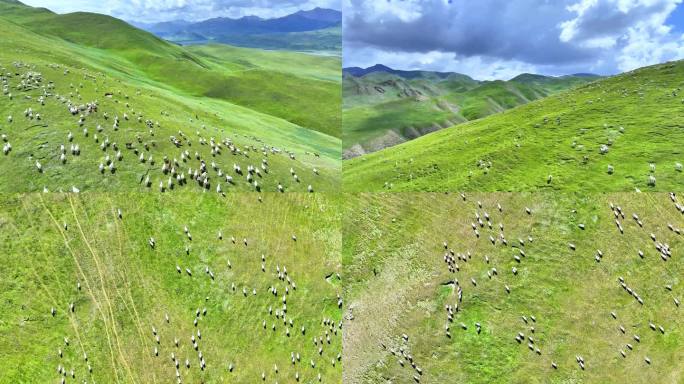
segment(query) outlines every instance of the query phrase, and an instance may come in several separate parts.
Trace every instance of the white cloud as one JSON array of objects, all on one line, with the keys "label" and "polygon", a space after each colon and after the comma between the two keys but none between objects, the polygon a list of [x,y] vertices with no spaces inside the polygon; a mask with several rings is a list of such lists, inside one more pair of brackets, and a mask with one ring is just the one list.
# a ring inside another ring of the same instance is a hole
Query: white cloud
[{"label": "white cloud", "polygon": [[366,15],[375,22],[382,23],[387,18],[391,18],[395,17],[404,22],[410,22],[415,20],[421,16],[421,0],[403,0],[399,1],[385,0],[368,1],[362,0],[343,0],[343,10],[348,13],[360,12]]},{"label": "white cloud", "polygon": [[616,58],[617,70],[625,71],[648,65],[670,60],[684,58],[684,42],[681,36],[672,36],[670,27],[665,24],[668,17],[683,0],[582,0],[567,7],[569,11],[574,13],[575,17],[559,24],[560,32],[559,37],[561,41],[573,43],[583,47],[615,48],[611,51]]},{"label": "white cloud", "polygon": [[684,35],[673,38],[661,28],[654,28],[644,25],[640,25],[629,29],[627,36],[627,42],[621,51],[617,58],[618,68],[622,71],[626,71],[645,66],[672,60],[676,60],[684,58]]},{"label": "white cloud", "polygon": [[87,0],[55,1],[57,0],[23,0],[22,2],[30,6],[47,8],[58,13],[66,13],[78,11],[91,12],[105,14],[111,13],[110,0],[105,0],[100,2],[96,2]]},{"label": "white cloud", "polygon": [[354,66],[367,67],[377,64],[383,64],[396,69],[415,70],[425,70],[443,72],[457,72],[466,74],[478,80],[510,79],[521,73],[538,73],[540,69],[531,64],[513,60],[503,60],[478,56],[466,57],[447,52],[431,51],[425,53],[415,52],[389,51],[371,47],[354,48],[355,53],[353,61],[349,56],[343,55],[345,66]]}]

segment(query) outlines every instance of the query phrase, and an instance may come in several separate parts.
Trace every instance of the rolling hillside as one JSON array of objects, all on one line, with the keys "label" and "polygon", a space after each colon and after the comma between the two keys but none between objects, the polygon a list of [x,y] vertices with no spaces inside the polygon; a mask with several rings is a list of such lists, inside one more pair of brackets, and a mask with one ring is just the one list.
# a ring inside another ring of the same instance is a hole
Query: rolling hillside
[{"label": "rolling hillside", "polygon": [[684,258],[684,210],[682,197],[660,193],[577,194],[517,193],[454,194],[432,193],[373,193],[355,195],[345,202],[343,260],[345,279],[344,383],[488,383],[681,383],[684,377],[680,362],[684,357],[684,326],[680,320],[684,295]]},{"label": "rolling hillside", "polygon": [[485,118],[451,127],[381,151],[347,161],[343,165],[344,188],[348,191],[376,191],[388,188],[397,191],[431,191],[458,190],[481,191],[528,191],[551,190],[573,191],[678,190],[683,185],[684,139],[684,95],[680,92],[684,83],[684,62],[678,61],[643,68],[587,84]]},{"label": "rolling hillside", "polygon": [[243,383],[270,382],[339,383],[341,377],[340,240],[338,199],[321,194],[265,194],[260,202],[254,194],[232,195],[225,200],[209,194],[198,195],[98,194],[50,194],[4,195],[0,203],[0,239],[4,247],[0,257],[0,298],[4,306],[0,314],[0,383],[98,383],[178,383]]},{"label": "rolling hillside", "polygon": [[341,136],[341,126],[340,59],[335,57],[312,55],[283,51],[269,51],[240,48],[218,44],[187,46],[187,51],[209,62],[209,66],[218,72],[225,71],[229,75],[210,84],[206,84],[203,95],[224,100],[275,116],[282,117],[289,121],[301,126],[313,129],[336,138]]},{"label": "rolling hillside", "polygon": [[395,70],[382,65],[366,68],[345,68],[343,80],[343,143],[346,159],[398,144],[441,129],[470,120],[474,120],[518,106],[594,80],[597,76],[576,76],[552,77],[524,74],[507,81],[477,81],[463,74],[440,72]]},{"label": "rolling hillside", "polygon": [[332,190],[338,187],[340,159],[339,120],[339,70],[335,70],[338,59],[311,55],[232,48],[218,49],[210,56],[171,44],[110,17],[83,13],[61,15],[0,0],[1,13],[0,68],[3,89],[0,107],[0,130],[5,154],[0,157],[0,169],[6,182],[1,183],[0,190],[4,192],[88,190],[170,190],[188,185],[192,190],[255,190],[276,191],[279,184],[283,191]]}]

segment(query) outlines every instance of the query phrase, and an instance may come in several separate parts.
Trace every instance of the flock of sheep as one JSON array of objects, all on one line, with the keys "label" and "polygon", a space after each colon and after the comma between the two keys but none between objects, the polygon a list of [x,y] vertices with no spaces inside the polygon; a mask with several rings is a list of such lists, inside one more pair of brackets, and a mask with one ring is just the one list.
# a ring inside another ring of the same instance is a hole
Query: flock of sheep
[{"label": "flock of sheep", "polygon": [[[193,185],[202,190],[212,190],[222,195],[231,190],[232,186],[245,184],[249,190],[261,191],[267,180],[277,186],[271,191],[303,190],[305,185],[308,192],[315,191],[315,179],[321,173],[316,167],[297,160],[297,153],[282,148],[265,144],[261,139],[252,138],[253,144],[239,145],[228,134],[229,129],[214,130],[217,136],[212,136],[204,123],[192,133],[187,131],[199,125],[189,116],[187,124],[178,127],[177,134],[167,136],[172,148],[165,151],[157,140],[159,130],[169,130],[168,125],[150,117],[151,112],[134,109],[135,97],[119,90],[103,92],[102,88],[108,86],[104,79],[85,73],[81,78],[67,67],[56,64],[49,65],[50,73],[61,73],[64,78],[58,84],[64,84],[67,78],[72,81],[67,88],[57,86],[33,65],[15,61],[10,67],[0,66],[0,80],[5,98],[10,107],[5,123],[0,125],[5,161],[14,161],[19,168],[27,156],[36,173],[51,175],[60,173],[86,151],[98,158],[91,166],[92,171],[81,171],[88,175],[99,174],[101,178],[114,176],[120,171],[136,170],[141,180],[127,180],[133,185],[141,184],[148,189],[154,188],[162,192]],[[63,138],[55,142],[44,143],[40,147],[48,152],[42,157],[35,156],[30,148],[22,148],[21,154],[13,152],[17,144],[13,132],[27,127],[48,130],[62,129]],[[276,156],[288,159],[293,162],[288,175],[273,172],[268,161]],[[63,113],[48,115],[41,113],[47,105],[62,108]],[[85,180],[72,180],[71,191],[78,192]],[[98,99],[84,100],[83,93],[103,96],[105,103]],[[44,184],[43,191],[63,188]],[[161,110],[161,118],[169,118],[170,112]],[[319,157],[316,153],[305,152],[304,156]],[[136,90],[136,96],[140,96],[142,91]],[[30,179],[31,175],[26,173],[25,178]],[[142,167],[133,167],[136,162]]]},{"label": "flock of sheep", "polygon": [[[0,68],[0,81],[6,118],[0,124],[3,160],[19,170],[25,180],[14,180],[21,185],[38,176],[44,192],[66,189],[64,185],[49,185],[51,178],[66,174],[72,163],[79,165],[68,190],[75,193],[90,184],[86,179],[129,178],[123,182],[140,189],[164,192],[180,189],[210,190],[223,197],[235,187],[256,192],[314,191],[320,172],[310,161],[298,161],[298,156],[319,157],[314,153],[300,153],[264,143],[260,138],[249,138],[250,144],[238,144],[227,130],[211,129],[189,116],[185,125],[173,127],[174,134],[159,140],[160,131],[171,132],[171,112],[161,110],[159,121],[135,106],[140,90],[133,96],[112,88],[104,77],[54,63],[45,68],[17,61]],[[260,255],[250,274],[269,277],[270,285],[266,287],[224,281],[221,272],[235,268],[230,260],[218,270],[206,265],[199,274],[194,263],[168,262],[168,270],[183,284],[225,284],[225,293],[233,300],[253,301],[266,295],[272,304],[257,310],[260,320],[251,324],[255,338],[273,338],[275,345],[288,345],[295,338],[309,338],[306,349],[292,346],[290,354],[275,362],[260,356],[252,357],[261,372],[248,378],[249,382],[324,382],[323,367],[341,369],[343,322],[321,314],[320,318],[304,319],[291,304],[293,297],[322,294],[297,287],[296,273],[278,259],[278,251]],[[479,290],[492,284],[503,299],[517,295],[525,269],[534,268],[535,249],[529,246],[541,240],[529,234],[511,233],[500,217],[507,208],[501,202],[489,206],[478,201],[462,235],[485,245],[510,250],[510,260],[503,260],[465,247],[461,238],[423,245],[432,260],[439,259],[439,276],[450,276],[442,285],[449,288],[445,305],[439,310],[440,326],[432,330],[446,343],[458,343],[465,332],[479,337],[490,330],[487,317],[464,320]],[[217,336],[205,330],[206,321],[221,314],[200,306],[188,317],[177,318],[165,311],[150,326],[149,341],[153,348],[144,352],[170,371],[178,384],[188,382],[214,366],[235,375],[242,367],[234,361],[213,361],[206,352]],[[554,337],[543,314],[520,313],[514,333],[505,335],[512,344],[554,371],[573,369],[584,371],[593,364],[592,355],[577,348],[573,364],[561,360],[548,346]],[[611,202],[608,207],[615,229],[610,241],[622,242],[626,225],[634,226],[638,238],[649,239],[649,246],[636,249],[630,257],[667,264],[678,258],[673,246],[655,228],[667,228],[673,237],[684,235],[684,228],[672,222],[644,223],[639,212],[630,212]],[[610,346],[621,359],[631,359],[646,338],[663,337],[678,325],[672,318],[645,318],[643,330],[628,326],[619,308],[595,308],[601,315],[600,324],[609,324],[622,342]],[[401,374],[400,378],[420,383],[432,377],[430,354],[417,350],[413,341],[426,335],[408,327],[398,336],[379,343],[381,352]],[[54,346],[58,362],[56,369],[58,382],[88,383],[104,363],[89,357],[87,347],[65,334],[59,345]],[[93,297],[90,285],[78,278],[73,298],[43,309],[53,323],[76,317],[86,296],[84,289]],[[651,305],[640,285],[627,276],[613,276],[622,294],[641,309]],[[227,236],[220,230],[213,236],[217,242],[226,242],[243,254],[253,253],[255,238]],[[605,249],[588,250],[572,241],[562,245],[564,251],[589,255],[599,266],[612,261]],[[177,232],[183,248],[174,250],[190,257],[193,234],[187,224]],[[662,295],[669,295],[671,306],[680,308],[681,284],[665,282]],[[37,136],[60,137],[33,148],[31,140],[19,139],[27,129],[36,130]],[[138,234],[136,238],[149,252],[160,253],[160,241],[153,236]],[[611,138],[595,148],[601,157],[609,154],[616,139]],[[476,168],[487,175],[494,164],[490,159],[478,159]],[[656,187],[655,162],[648,165],[646,185]],[[684,206],[673,192],[668,196],[677,213],[684,216]],[[653,355],[641,355],[646,368],[661,364]],[[527,207],[517,212],[518,219],[534,217],[534,209]],[[333,300],[341,312],[345,303],[341,293],[334,298],[323,297],[319,300]],[[413,172],[396,166],[397,178],[414,178]],[[273,162],[291,165],[288,172],[274,171]],[[65,221],[59,229],[65,240],[71,226]],[[345,327],[355,325],[355,316],[348,312]],[[298,237],[292,233],[287,242],[297,249]],[[78,355],[83,364],[76,366],[67,356]],[[125,221],[125,213],[117,208],[115,220]],[[580,236],[587,228],[588,223],[576,223]],[[608,164],[606,172],[613,176],[617,167]],[[683,172],[683,164],[675,162],[674,171]],[[546,184],[554,184],[554,175],[547,175]],[[284,374],[283,361],[294,374]],[[63,77],[58,83],[45,74]],[[537,126],[553,123],[546,117]],[[573,140],[571,147],[579,150],[581,145]],[[385,189],[394,188],[391,181],[385,182]],[[98,159],[84,166],[83,159]],[[471,203],[464,193],[458,199]],[[270,223],[262,223],[267,234]],[[617,136],[626,131],[620,125]],[[206,301],[215,300],[207,292]],[[560,115],[554,123],[562,124]]]},{"label": "flock of sheep", "polygon": [[[259,267],[246,273],[267,278],[268,286],[241,284],[238,275],[228,284],[226,272],[254,265],[251,260],[259,248],[259,239],[225,237],[220,229],[215,235],[216,243],[227,243],[240,257],[232,262],[228,260],[219,272],[207,265],[203,266],[204,276],[192,275],[199,268],[196,264],[181,266],[168,260],[168,266],[183,284],[203,287],[201,279],[206,279],[210,286],[221,285],[220,296],[216,296],[216,290],[206,289],[204,302],[247,301],[244,305],[252,309],[243,318],[251,323],[255,316],[261,318],[256,324],[233,324],[237,330],[252,329],[254,339],[268,339],[272,350],[290,346],[290,356],[276,352],[270,356],[242,356],[240,361],[251,360],[251,364],[263,368],[258,376],[247,378],[240,373],[241,367],[235,360],[213,361],[203,352],[208,348],[222,350],[227,335],[216,335],[215,327],[207,331],[204,325],[212,315],[214,323],[221,318],[224,310],[211,310],[206,306],[198,307],[190,313],[170,315],[171,311],[160,311],[152,316],[157,319],[148,324],[149,343],[142,343],[153,347],[143,353],[149,356],[167,372],[173,372],[176,383],[195,382],[198,377],[211,378],[201,374],[211,366],[213,373],[224,372],[234,379],[249,382],[298,382],[306,377],[306,382],[336,382],[327,370],[323,375],[322,365],[340,369],[342,358],[341,349],[342,323],[321,313],[319,318],[310,318],[302,313],[302,302],[333,301],[340,311],[344,303],[339,293],[335,298],[327,297],[325,292],[311,292],[307,284],[298,285],[296,276],[303,271],[294,271],[285,264],[281,256],[286,250],[281,248],[272,255],[261,254]],[[56,370],[59,383],[95,383],[94,375],[102,375],[102,366],[108,363],[89,357],[90,343],[83,344],[78,332],[75,336],[65,335],[61,344],[54,347],[58,362]],[[89,303],[82,304],[83,310],[75,304],[90,295],[98,308],[97,295],[93,290],[92,282],[83,275],[74,284],[73,297],[56,307],[45,308],[49,320],[45,325],[50,327],[68,319],[73,323],[91,309],[87,308]],[[142,248],[147,247],[155,257],[164,258],[171,250],[155,238],[137,235]],[[180,243],[191,244],[193,236],[189,226],[185,225],[178,232]],[[66,242],[71,226],[66,221],[58,228]],[[298,239],[293,233],[287,241],[297,255]],[[74,366],[74,358],[66,359],[66,355],[81,354],[82,366]],[[128,218],[120,208],[113,219],[123,223]],[[189,244],[178,253],[190,254]],[[288,369],[279,368],[278,363],[292,366]],[[271,304],[263,308],[264,300]],[[306,362],[302,356],[311,357]],[[296,302],[289,306],[291,300]]]},{"label": "flock of sheep", "polygon": [[[448,288],[448,295],[432,299],[439,303],[447,297],[439,313],[443,326],[439,331],[426,301],[433,283],[421,282],[417,302],[404,298],[401,305],[405,312],[393,314],[392,324],[397,328],[382,330],[383,335],[375,334],[364,345],[380,339],[378,361],[369,364],[389,370],[381,376],[393,381],[433,382],[444,373],[429,369],[431,364],[440,366],[439,360],[467,353],[470,361],[482,358],[477,349],[460,352],[444,352],[464,342],[464,338],[477,337],[485,331],[488,335],[480,343],[468,342],[469,346],[487,348],[487,341],[501,338],[527,348],[531,355],[550,368],[551,372],[575,369],[582,371],[595,362],[599,350],[585,350],[580,343],[567,346],[575,353],[574,367],[565,359],[567,351],[559,354],[559,344],[568,337],[555,334],[559,329],[547,325],[547,315],[557,317],[560,313],[550,308],[546,313],[518,313],[519,325],[508,323],[504,328],[515,332],[509,336],[496,334],[501,328],[500,320],[488,320],[486,314],[501,316],[501,311],[510,308],[509,300],[518,303],[517,295],[529,296],[529,273],[549,253],[568,254],[566,272],[579,268],[578,258],[595,262],[595,268],[604,269],[604,262],[612,266],[607,270],[627,268],[627,274],[616,274],[612,277],[623,292],[634,300],[636,308],[616,302],[612,307],[591,307],[601,325],[591,322],[592,326],[614,330],[598,336],[606,338],[600,346],[610,345],[614,354],[635,364],[635,357],[646,367],[670,365],[669,358],[660,361],[650,354],[654,345],[663,345],[669,332],[681,333],[676,318],[664,314],[678,311],[683,292],[678,275],[680,257],[672,243],[681,244],[684,227],[684,206],[672,192],[668,196],[671,206],[668,214],[662,214],[663,203],[655,203],[647,209],[648,222],[642,218],[642,212],[630,211],[613,202],[609,202],[600,216],[614,222],[615,234],[606,233],[607,241],[595,239],[595,248],[590,250],[593,242],[581,239],[587,232],[596,230],[596,218],[591,223],[575,222],[574,241],[565,242],[566,251],[554,249],[548,242],[558,243],[557,239],[546,235],[532,236],[532,229],[541,224],[563,227],[561,223],[549,224],[554,221],[547,212],[537,219],[535,209],[526,207],[506,212],[505,201],[474,202],[464,193],[458,198],[467,206],[475,206],[475,213],[467,214],[468,208],[448,208],[446,202],[438,210],[434,205],[416,217],[396,216],[388,226],[388,232],[396,225],[399,231],[405,230],[405,220],[436,220],[434,211],[447,210],[452,213],[447,222],[437,221],[442,227],[429,234],[433,239],[442,235],[453,240],[434,244],[425,243],[421,234],[406,234],[400,236],[384,233],[383,237],[405,239],[404,247],[416,240],[418,249],[424,249],[423,261],[426,269],[438,259],[441,270],[433,272],[434,285]],[[630,268],[663,270],[662,274],[656,274],[661,281],[637,279]],[[366,322],[355,325],[360,312],[355,311],[353,316],[347,316],[347,329],[357,326],[356,332],[364,332]],[[634,254],[618,255],[613,247],[622,243],[634,248]],[[531,224],[515,225],[511,234],[502,217]],[[373,240],[368,240],[368,252],[392,252],[381,245],[370,246]],[[357,356],[363,349],[349,348],[351,355]],[[433,334],[442,334],[443,341],[434,341]],[[441,195],[438,200],[455,199],[449,195]],[[596,304],[597,298],[579,298]],[[537,296],[534,302],[545,302],[546,298]],[[450,224],[455,223],[467,224],[467,229]],[[567,277],[555,276],[559,284]],[[633,320],[637,313],[645,315],[641,319]],[[420,344],[421,352],[410,351]],[[653,212],[662,219],[654,222]],[[363,248],[366,240],[357,238]],[[642,347],[646,338],[650,347]],[[493,294],[495,301],[488,301]],[[432,346],[426,351],[426,343]]]},{"label": "flock of sheep", "polygon": [[[442,177],[434,178],[436,186],[448,183],[447,175],[468,176],[461,187],[472,189],[469,183],[480,176],[487,176],[488,183],[497,183],[496,177],[491,176],[493,170],[501,171],[498,175],[506,177],[506,170],[522,170],[534,175],[538,170],[542,176],[533,183],[539,186],[549,185],[566,189],[565,182],[571,184],[591,179],[597,184],[604,182],[622,182],[622,176],[634,184],[630,189],[640,192],[639,186],[645,185],[650,190],[657,190],[656,164],[660,170],[677,175],[684,172],[682,160],[675,157],[681,154],[677,151],[670,152],[668,148],[661,148],[656,140],[661,136],[673,143],[679,136],[676,118],[666,120],[666,125],[656,119],[652,122],[638,120],[641,116],[621,116],[610,112],[619,111],[621,107],[605,103],[629,97],[631,105],[638,105],[641,109],[646,95],[667,107],[684,105],[680,94],[682,85],[673,89],[670,83],[656,83],[653,79],[637,84],[634,89],[597,82],[569,93],[562,93],[553,97],[553,102],[534,102],[519,111],[516,117],[525,116],[524,127],[508,129],[522,123],[493,121],[494,126],[486,129],[500,129],[502,138],[494,142],[480,142],[480,137],[472,137],[463,141],[464,146],[448,148],[445,144],[463,140],[456,136],[442,138],[438,148],[430,148],[437,153],[447,149],[459,155],[468,155],[480,152],[482,157],[464,162],[446,157],[446,162],[437,162],[440,157],[432,159],[431,154],[422,151],[414,157],[402,158],[399,151],[394,153],[397,157],[392,170],[387,175],[381,189],[393,190],[396,183],[406,189],[406,185],[440,172]],[[601,167],[612,179],[599,178],[591,166],[604,158],[611,158],[614,150],[624,153],[636,153],[632,156],[640,160],[641,165],[637,168],[632,164],[610,163]],[[625,133],[652,129],[655,124],[658,132],[649,136],[654,142],[643,143],[625,137]],[[570,123],[566,120],[577,120],[593,112],[610,123],[591,124],[594,122]],[[559,132],[542,145],[540,137],[549,132]],[[521,189],[513,180],[510,185],[496,190]],[[653,111],[652,116],[668,115],[669,111],[665,109],[661,111]],[[581,177],[563,175],[566,171],[581,172]],[[566,153],[566,139],[569,135],[573,139],[569,143],[571,152]],[[527,156],[540,161],[529,163],[521,163]],[[436,191],[449,188],[432,187],[428,185],[427,190]],[[553,157],[545,158],[546,153],[556,153]],[[576,165],[580,167],[572,171],[569,165]],[[669,69],[676,67],[672,64],[662,68]],[[640,146],[644,148],[637,153],[634,149]],[[407,147],[406,151],[420,149]],[[592,107],[581,110],[582,105]],[[531,152],[538,151],[543,148],[544,153]],[[628,122],[634,126],[627,128]],[[616,190],[605,188],[600,190]]]}]

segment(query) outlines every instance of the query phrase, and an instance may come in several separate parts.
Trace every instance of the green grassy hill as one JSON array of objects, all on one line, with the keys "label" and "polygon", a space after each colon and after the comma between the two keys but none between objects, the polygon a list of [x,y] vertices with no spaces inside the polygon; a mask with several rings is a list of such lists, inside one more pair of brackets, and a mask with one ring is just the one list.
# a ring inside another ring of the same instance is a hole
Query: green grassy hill
[{"label": "green grassy hill", "polygon": [[681,165],[684,161],[684,122],[682,115],[684,100],[681,88],[684,84],[684,62],[678,61],[644,68],[594,82],[481,119],[445,129],[381,151],[347,161],[343,165],[344,188],[349,191],[370,191],[388,188],[398,191],[433,191],[456,190],[485,191],[525,191],[552,190],[575,191],[678,190],[684,183]]},{"label": "green grassy hill", "polygon": [[[676,205],[667,194],[644,193],[600,194],[490,193],[461,196],[429,193],[359,194],[345,202],[343,260],[345,278],[344,383],[415,383],[414,376],[421,384],[462,382],[467,383],[681,383],[684,377],[680,362],[684,357],[684,326],[680,320],[684,295],[684,261],[682,257],[684,222],[679,195]],[[672,256],[662,259],[657,246],[667,244]],[[624,215],[617,214],[624,233],[615,224],[617,206]],[[631,216],[636,213],[643,227]],[[446,306],[452,307],[452,321]],[[515,341],[521,332],[525,340]],[[447,260],[453,260],[451,272]]]},{"label": "green grassy hill", "polygon": [[182,56],[183,52],[182,48],[168,43],[161,39],[144,31],[135,28],[123,21],[106,15],[84,12],[77,12],[65,14],[54,14],[49,18],[38,17],[38,20],[26,20],[20,23],[27,28],[37,33],[50,36],[56,36],[75,44],[120,52],[124,56],[133,59],[146,56]]},{"label": "green grassy hill", "polygon": [[449,74],[420,71],[395,71],[389,69],[356,76],[347,73],[343,78],[343,143],[345,157],[349,158],[398,144],[437,130],[467,121],[482,118],[559,92],[592,81],[598,77],[582,77],[576,76],[552,77],[524,74],[508,81],[477,81],[465,75],[455,73]]},{"label": "green grassy hill", "polygon": [[183,383],[262,383],[262,372],[268,382],[288,382],[319,383],[340,383],[342,367],[340,357],[342,340],[340,298],[340,239],[338,199],[321,194],[265,194],[261,203],[254,194],[239,194],[221,200],[214,195],[192,195],[96,194],[49,194],[5,195],[0,204],[0,239],[4,247],[0,259],[0,297],[3,309],[0,313],[0,383],[57,382],[66,377],[66,383],[174,383],[178,374]]},{"label": "green grassy hill", "polygon": [[212,69],[223,70],[230,75],[207,86],[204,95],[225,100],[276,116],[285,117],[289,121],[302,126],[311,127],[332,137],[340,137],[341,122],[340,61],[339,57],[304,54],[284,51],[269,51],[240,48],[219,44],[187,46],[187,51],[203,59]]},{"label": "green grassy hill", "polygon": [[[221,65],[211,66],[199,56],[191,53],[185,48],[165,41],[115,18],[103,15],[81,12],[59,15],[46,10],[36,9],[19,4],[0,1],[0,17],[6,21],[19,24],[36,33],[50,37],[55,37],[75,45],[97,48],[100,53],[126,59],[128,66],[134,67],[145,77],[194,96],[211,96],[279,117],[299,125],[339,137],[339,108],[333,113],[328,109],[317,110],[318,105],[339,104],[341,99],[339,92],[340,78],[339,74],[340,58],[316,56],[320,60],[321,72],[329,78],[327,82],[318,79],[291,77],[292,73],[278,69],[267,71],[265,78],[242,78],[239,73],[228,71]],[[298,98],[284,98],[282,89],[277,89],[281,95],[274,95],[271,103],[264,103],[262,94],[274,91],[273,79],[280,81],[286,78],[289,92],[301,94]],[[239,89],[239,93],[206,91],[215,86],[227,87],[233,86]],[[330,71],[331,61],[337,61],[336,78],[332,78]],[[299,113],[303,105],[307,106],[316,117]],[[287,60],[288,54],[280,57],[273,53],[273,59],[279,61]],[[279,108],[268,108],[277,101]]]},{"label": "green grassy hill", "polygon": [[[0,69],[3,92],[0,107],[0,133],[5,135],[2,146],[11,145],[11,151],[0,157],[0,170],[6,182],[0,183],[0,191],[9,192],[73,190],[159,190],[160,182],[168,191],[170,178],[174,187],[199,191],[203,189],[190,175],[201,168],[204,160],[209,181],[206,188],[214,191],[220,183],[222,191],[255,190],[255,179],[259,190],[276,191],[279,184],[285,191],[306,191],[310,184],[315,192],[339,188],[340,140],[335,137],[335,122],[341,119],[334,103],[339,103],[339,82],[335,85],[334,58],[290,53],[277,53],[239,48],[232,63],[224,57],[207,56],[167,43],[112,18],[87,14],[57,15],[12,3],[0,2],[0,8],[26,16],[22,19],[0,11]],[[87,32],[94,28],[105,29],[114,28],[105,34]],[[282,59],[292,62],[275,69],[274,63]],[[97,111],[85,109],[88,103],[97,103]],[[248,176],[247,168],[251,166],[261,171]],[[107,21],[86,23],[90,16]],[[79,145],[80,154],[71,152],[71,145]],[[319,128],[305,124],[304,120],[315,121]],[[127,36],[131,39],[112,39],[110,35]],[[81,107],[73,116],[69,106]],[[186,178],[182,186],[177,178],[182,174]],[[310,109],[308,114],[301,112],[304,105]],[[108,160],[114,164],[113,173],[108,167]],[[292,91],[299,94],[298,98],[289,97]],[[102,173],[98,167],[101,162],[106,168]]]}]

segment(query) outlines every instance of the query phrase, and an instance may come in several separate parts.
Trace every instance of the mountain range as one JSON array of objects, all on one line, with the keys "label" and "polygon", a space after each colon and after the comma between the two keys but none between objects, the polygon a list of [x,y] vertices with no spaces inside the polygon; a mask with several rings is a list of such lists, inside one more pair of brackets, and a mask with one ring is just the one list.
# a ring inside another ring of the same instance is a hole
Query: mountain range
[{"label": "mountain range", "polygon": [[193,44],[209,42],[217,42],[240,46],[271,49],[319,50],[332,51],[341,50],[341,12],[333,9],[316,8],[309,10],[301,11],[281,17],[268,19],[255,16],[246,16],[239,18],[218,17],[196,22],[184,20],[177,20],[150,24],[131,22],[136,26],[165,39],[183,44]]},{"label": "mountain range", "polygon": [[368,68],[352,67],[343,68],[343,73],[349,75],[357,77],[362,77],[371,73],[382,72],[396,75],[408,79],[419,77],[429,74],[441,78],[445,78],[454,73],[451,72],[441,72],[417,70],[397,70],[381,64],[376,64]]},{"label": "mountain range", "polygon": [[366,68],[352,67],[343,69],[343,143],[346,159],[398,144],[437,130],[468,121],[477,119],[515,107],[600,78],[592,74],[578,74],[556,77],[524,73],[509,80],[479,81],[461,73],[414,70],[397,70],[381,64]]}]

